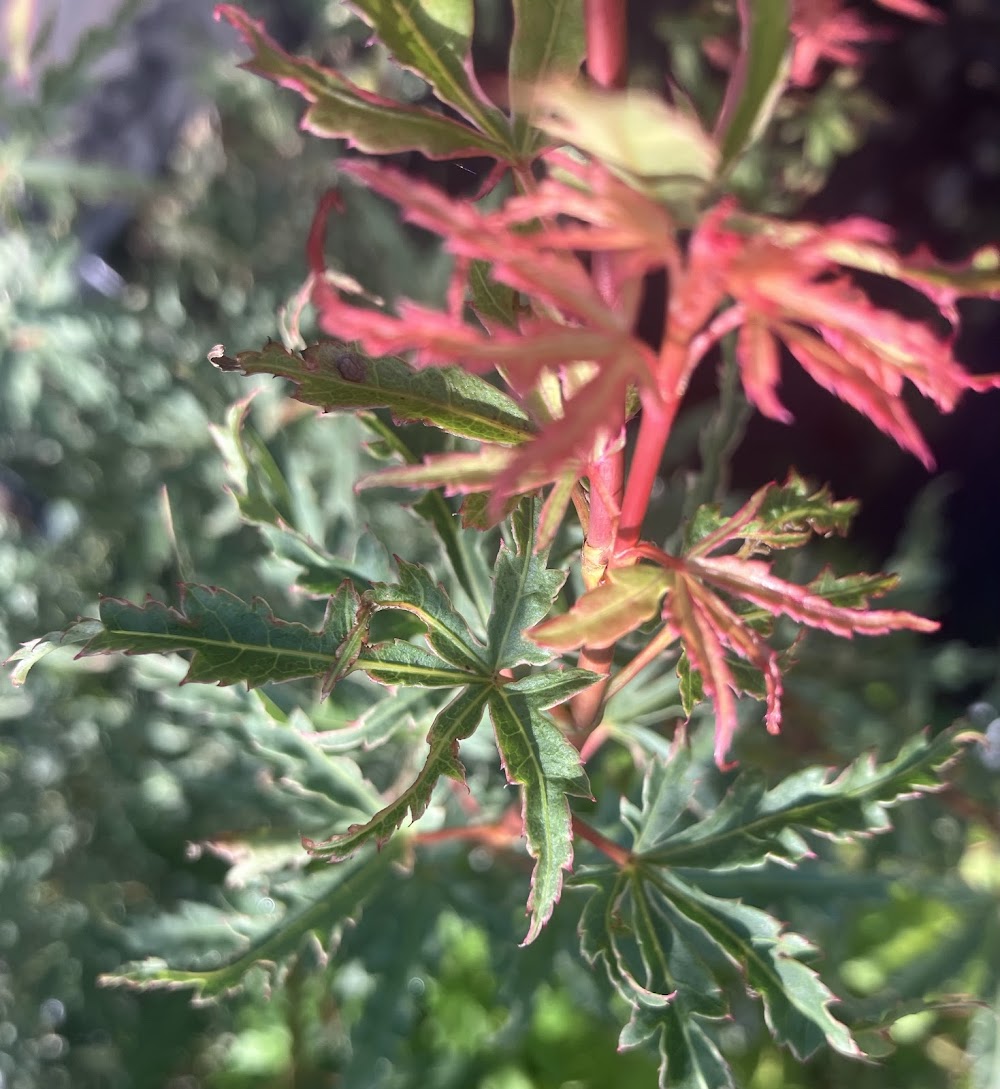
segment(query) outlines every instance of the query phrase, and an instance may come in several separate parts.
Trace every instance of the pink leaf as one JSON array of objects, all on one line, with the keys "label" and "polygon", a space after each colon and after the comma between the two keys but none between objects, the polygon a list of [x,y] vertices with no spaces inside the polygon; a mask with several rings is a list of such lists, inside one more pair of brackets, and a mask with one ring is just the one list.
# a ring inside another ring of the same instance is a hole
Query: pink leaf
[{"label": "pink leaf", "polygon": [[935,622],[900,610],[873,610],[835,606],[823,597],[795,584],[771,575],[769,563],[724,556],[690,561],[690,570],[704,581],[740,598],[754,603],[773,615],[786,615],[799,622],[848,638],[856,634],[879,635],[898,630],[907,629],[926,633],[936,631],[939,625]]}]

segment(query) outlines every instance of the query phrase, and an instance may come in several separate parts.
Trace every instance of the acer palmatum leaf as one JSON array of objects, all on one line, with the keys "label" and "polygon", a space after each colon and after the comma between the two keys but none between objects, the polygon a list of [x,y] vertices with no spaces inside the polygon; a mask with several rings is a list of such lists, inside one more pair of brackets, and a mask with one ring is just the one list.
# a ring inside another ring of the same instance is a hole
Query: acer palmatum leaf
[{"label": "acer palmatum leaf", "polygon": [[900,445],[932,468],[934,459],[902,398],[907,380],[944,412],[953,411],[964,391],[1000,387],[1000,376],[970,376],[954,357],[952,336],[940,336],[927,323],[910,319],[875,305],[844,272],[844,266],[862,267],[902,281],[926,295],[950,319],[956,295],[994,294],[997,288],[990,279],[963,278],[959,270],[936,276],[929,270],[912,270],[891,259],[888,228],[874,221],[855,218],[823,227],[739,215],[733,202],[725,200],[705,216],[693,234],[686,271],[670,303],[671,326],[692,338],[728,298],[738,306],[737,360],[748,399],[764,414],[786,422],[791,418],[777,396],[779,343],[784,343],[813,379],[869,418]]},{"label": "acer palmatum leaf", "polygon": [[562,653],[582,646],[609,647],[658,615],[663,626],[637,658],[640,663],[678,643],[700,678],[700,690],[714,705],[716,720],[715,760],[723,767],[737,726],[736,694],[752,694],[765,700],[767,729],[774,734],[780,729],[782,688],[779,654],[769,644],[760,617],[781,617],[846,638],[905,630],[932,632],[937,623],[901,610],[870,610],[867,602],[892,587],[891,577],[854,576],[839,580],[826,573],[806,588],[772,574],[770,561],[754,557],[759,551],[803,545],[812,533],[843,532],[854,509],[853,503],[833,500],[825,488],[816,491],[794,474],[785,484],[763,487],[730,517],[724,519],[715,507],[702,507],[692,520],[695,527],[685,556],[673,556],[643,541],[621,559],[625,565],[609,570],[602,583],[581,596],[567,613],[543,621],[530,630],[531,639]]}]

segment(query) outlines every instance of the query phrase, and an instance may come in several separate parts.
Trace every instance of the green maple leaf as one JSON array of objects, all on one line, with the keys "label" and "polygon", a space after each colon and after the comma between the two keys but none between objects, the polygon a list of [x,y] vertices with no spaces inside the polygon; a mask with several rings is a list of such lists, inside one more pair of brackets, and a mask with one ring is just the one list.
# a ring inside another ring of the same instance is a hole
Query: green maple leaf
[{"label": "green maple leaf", "polygon": [[[300,572],[296,580],[297,587],[315,596],[326,597],[336,592],[346,578],[359,591],[366,589],[374,578],[385,577],[392,568],[391,559],[383,544],[368,531],[356,539],[349,513],[323,511],[320,517],[311,519],[316,535],[305,532],[300,524],[309,520],[296,507],[294,482],[288,480],[266,444],[247,422],[253,395],[237,402],[227,411],[224,426],[210,425],[210,430],[225,463],[227,487],[237,504],[242,520],[260,533],[274,556],[295,565]],[[318,540],[320,519],[327,520],[327,531],[340,546],[333,551]],[[344,551],[354,552],[354,559],[346,559]]]},{"label": "green maple leaf", "polygon": [[396,420],[426,422],[450,434],[484,442],[518,444],[530,438],[534,429],[526,414],[508,395],[478,376],[454,367],[415,370],[402,360],[391,356],[374,358],[330,339],[306,347],[301,353],[290,352],[271,340],[261,351],[240,351],[234,359],[245,375],[272,374],[294,382],[296,399],[332,412],[387,408]]},{"label": "green maple leaf", "polygon": [[566,674],[541,675],[495,689],[489,700],[489,710],[507,779],[521,787],[523,823],[529,852],[536,860],[528,905],[531,921],[524,945],[537,937],[561,896],[563,873],[573,862],[571,818],[567,795],[590,797],[589,785],[577,752],[544,712],[544,707],[553,705],[594,682],[593,674],[574,669]]},{"label": "green maple leaf", "polygon": [[[59,637],[59,644],[81,642],[80,632],[88,638],[78,657],[121,651],[128,655],[190,653],[190,667],[183,681],[227,685],[244,682],[250,687],[315,676],[323,677],[324,693],[352,668],[366,634],[370,608],[363,604],[352,586],[345,582],[329,600],[323,625],[318,630],[276,618],[264,600],[258,598],[248,603],[224,589],[191,584],[181,586],[181,604],[175,608],[149,598],[141,605],[114,598],[101,599],[99,625],[90,619],[78,622]],[[54,644],[47,643],[45,647],[18,655],[26,660],[19,674],[21,681],[31,664]]]},{"label": "green maple leaf", "polygon": [[306,843],[314,855],[344,860],[370,840],[383,844],[408,817],[415,822],[428,807],[435,784],[443,776],[464,782],[464,768],[459,757],[459,744],[474,732],[487,712],[493,725],[501,761],[509,781],[521,788],[523,818],[528,850],[536,862],[528,905],[532,920],[526,941],[535,939],[560,897],[564,872],[572,863],[572,834],[568,795],[589,796],[589,787],[577,753],[546,711],[594,682],[591,672],[575,669],[538,673],[514,680],[509,673],[514,666],[547,664],[550,656],[522,634],[547,613],[564,580],[565,572],[547,569],[544,554],[535,551],[539,504],[531,501],[514,515],[514,547],[502,543],[494,570],[494,596],[485,645],[478,641],[443,589],[418,565],[400,562],[400,581],[394,585],[376,584],[369,595],[375,608],[406,611],[424,623],[426,647],[395,641],[366,647],[354,664],[380,683],[457,688],[459,693],[437,713],[427,734],[428,754],[414,781],[364,824],[355,825],[323,841]]},{"label": "green maple leaf", "polygon": [[942,788],[942,773],[957,754],[956,745],[965,741],[967,736],[950,730],[930,740],[924,734],[908,742],[893,759],[876,764],[869,754],[855,761],[833,779],[826,767],[810,767],[792,775],[768,790],[762,777],[751,773],[740,776],[720,803],[702,820],[692,821],[686,811],[686,792],[672,789],[673,776],[683,775],[691,759],[680,751],[671,760],[667,770],[654,769],[647,780],[645,802],[658,814],[655,822],[644,821],[634,846],[646,858],[662,865],[711,867],[757,865],[772,857],[794,864],[810,854],[800,831],[841,839],[881,832],[891,828],[887,810],[903,800]]},{"label": "green maple leaf", "polygon": [[826,486],[817,488],[793,471],[783,485],[769,484],[758,490],[736,515],[728,519],[715,504],[707,504],[699,507],[685,529],[686,550],[707,553],[717,544],[742,539],[741,555],[766,554],[769,550],[801,547],[815,534],[824,536],[846,534],[859,505],[853,500],[835,500]]},{"label": "green maple leaf", "polygon": [[265,33],[264,26],[233,5],[220,4],[215,13],[233,26],[253,53],[243,67],[300,94],[309,104],[301,126],[316,136],[342,138],[363,152],[380,155],[415,148],[434,159],[484,154],[506,159],[511,152],[507,120],[487,101],[464,68],[471,32],[471,1],[466,5],[469,15],[438,19],[440,3],[418,3],[413,0],[366,2],[357,7],[400,63],[420,73],[434,87],[442,101],[451,103],[473,122],[469,125],[424,107],[407,106],[361,88],[335,70],[287,53]]},{"label": "green maple leaf", "polygon": [[408,816],[415,822],[422,816],[430,802],[435,785],[442,775],[463,783],[466,771],[459,758],[459,742],[466,739],[476,730],[482,719],[488,695],[487,685],[470,676],[459,695],[437,714],[427,736],[428,755],[415,780],[401,793],[366,822],[352,825],[345,832],[336,834],[323,841],[303,840],[304,846],[315,855],[338,861],[349,858],[364,844],[373,840],[379,847],[388,840]]},{"label": "green maple leaf", "polygon": [[[193,1005],[211,1003],[244,987],[250,973],[263,971],[270,980],[280,980],[309,942],[314,943],[322,961],[336,945],[345,923],[356,919],[363,906],[388,880],[398,852],[388,852],[331,869],[321,869],[275,890],[275,902],[281,913],[277,921],[263,927],[257,919],[240,918],[235,912],[198,906],[202,911],[176,913],[169,917],[169,943],[157,942],[164,956],[132,962],[99,977],[100,984],[139,990],[193,990]],[[235,952],[219,966],[217,951],[211,967],[174,968],[185,960],[185,951],[204,934],[208,920],[220,930],[220,939]]]},{"label": "green maple leaf", "polygon": [[474,18],[473,0],[357,0],[355,8],[400,65],[417,73],[433,87],[437,97],[460,112],[484,134],[499,142],[508,143],[510,136],[509,123],[478,85],[473,73],[471,52]]},{"label": "green maple leaf", "polygon": [[706,1030],[707,1023],[730,1015],[729,995],[739,984],[760,997],[772,1036],[802,1060],[825,1043],[846,1056],[861,1054],[848,1028],[829,1013],[833,996],[806,962],[814,948],[761,909],[707,891],[717,870],[759,869],[770,858],[792,865],[810,854],[807,833],[837,838],[878,833],[890,827],[886,810],[901,801],[943,787],[942,774],[965,738],[950,731],[932,740],[923,735],[906,745],[895,758],[880,764],[865,756],[833,778],[826,769],[810,768],[769,789],[755,773],[742,774],[716,808],[700,819],[690,811],[690,753],[680,748],[666,761],[652,760],[644,783],[641,808],[626,804],[622,815],[633,834],[631,857],[626,867],[595,870],[576,879],[578,884],[597,887],[582,913],[583,952],[592,963],[601,963],[633,1012],[619,1042],[626,1048],[658,1036],[663,1057],[660,1086],[726,1086],[733,1082]]},{"label": "green maple leaf", "polygon": [[[86,641],[80,655],[104,653],[191,655],[185,682],[256,685],[314,676],[322,677],[324,695],[349,671],[363,670],[381,684],[456,689],[457,693],[434,717],[427,734],[428,754],[414,782],[370,818],[320,841],[302,841],[314,855],[344,861],[368,841],[384,844],[408,817],[414,822],[424,813],[441,776],[465,781],[458,748],[488,714],[493,724],[501,762],[511,783],[521,787],[527,847],[535,862],[528,907],[532,918],[527,941],[536,938],[560,897],[564,872],[572,863],[572,827],[567,795],[590,796],[578,754],[546,711],[592,684],[595,675],[580,669],[551,670],[514,679],[513,668],[547,665],[551,657],[523,634],[547,614],[566,574],[546,567],[546,552],[535,551],[541,506],[533,499],[512,516],[513,546],[502,544],[494,569],[494,598],[482,644],[444,590],[421,566],[398,560],[399,582],[374,584],[361,597],[347,581],[330,600],[324,625],[318,630],[277,619],[263,600],[247,603],[224,589],[192,585],[183,587],[180,607],[149,600],[141,605],[115,599],[102,600],[100,624],[86,620],[17,654],[19,681],[35,661],[56,646]],[[370,617],[375,610],[402,613],[419,622],[426,646],[398,639],[373,645],[367,641]]]},{"label": "green maple leaf", "polygon": [[531,126],[537,87],[557,79],[570,79],[576,76],[586,53],[584,15],[583,6],[570,0],[553,0],[541,3],[536,0],[513,0],[514,21],[508,76],[515,145],[524,152],[534,151],[544,143],[544,136]]}]

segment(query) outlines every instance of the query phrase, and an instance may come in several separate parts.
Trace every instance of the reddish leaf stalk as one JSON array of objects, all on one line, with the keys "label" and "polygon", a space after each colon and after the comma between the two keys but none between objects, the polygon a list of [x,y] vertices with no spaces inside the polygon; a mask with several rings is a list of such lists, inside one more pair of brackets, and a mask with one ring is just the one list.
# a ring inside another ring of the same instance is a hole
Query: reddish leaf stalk
[{"label": "reddish leaf stalk", "polygon": [[[624,482],[624,452],[618,448],[614,453],[599,459],[591,466],[590,509],[584,560],[584,577],[588,585],[596,585],[612,555]],[[585,0],[585,16],[588,74],[597,85],[608,88],[624,87],[627,70],[627,9],[625,0]],[[573,719],[579,730],[586,731],[598,722],[607,684],[606,679],[579,694],[572,702]],[[592,257],[592,278],[603,298],[613,305],[618,295],[613,254],[595,253]],[[608,678],[615,648],[585,648],[581,651],[579,666]],[[610,422],[609,432],[613,442],[624,423],[624,404]]]},{"label": "reddish leaf stalk", "polygon": [[[585,0],[585,18],[588,74],[595,83],[606,88],[622,87],[625,83],[627,67],[627,47],[626,0]],[[599,486],[591,487],[590,518],[587,537],[588,545],[598,556],[609,557],[617,528],[618,506],[621,499],[624,480],[624,454],[619,450],[595,464],[592,469],[599,479]],[[592,278],[602,297],[611,305],[620,301],[613,253],[595,253],[592,257]],[[624,406],[620,406],[620,420],[612,418],[609,432],[613,437],[624,423]],[[607,497],[613,497],[617,509],[609,509]]]},{"label": "reddish leaf stalk", "polygon": [[[583,562],[585,583],[589,588],[598,585],[613,554],[624,485],[624,451],[619,447],[609,454],[596,460],[590,467],[591,480],[589,520]],[[578,694],[572,702],[573,718],[578,730],[586,731],[598,722],[607,684],[606,678]],[[613,646],[604,648],[582,648],[579,667],[608,677],[615,652]],[[595,281],[605,297],[611,299],[614,291],[610,254],[595,254],[593,258],[593,273]],[[624,404],[618,406],[609,428],[612,440],[617,443],[617,434],[624,426]]]},{"label": "reddish leaf stalk", "polygon": [[[609,406],[607,433],[613,446],[612,451],[598,456],[590,465],[589,474],[591,481],[589,502],[590,510],[584,559],[584,582],[589,587],[597,585],[613,552],[624,485],[624,452],[617,441],[625,422],[625,405]],[[613,254],[596,253],[592,255],[592,279],[605,302],[612,308],[621,304]]]},{"label": "reddish leaf stalk", "polygon": [[452,825],[448,828],[440,828],[430,832],[416,832],[413,837],[413,843],[419,846],[426,847],[436,843],[446,843],[454,841],[467,841],[496,849],[510,848],[521,842],[521,833],[513,834],[502,820],[488,824],[464,824]]},{"label": "reddish leaf stalk", "polygon": [[331,210],[343,212],[344,208],[343,202],[338,192],[332,189],[324,193],[319,202],[309,232],[306,249],[308,262],[312,275],[321,279],[326,272],[325,243],[327,224]]},{"label": "reddish leaf stalk", "polygon": [[630,464],[627,484],[625,489],[615,551],[619,556],[633,548],[638,541],[670,432],[679,404],[679,397],[674,397],[665,404],[648,403],[643,406],[635,449]]},{"label": "reddish leaf stalk", "polygon": [[624,868],[631,863],[632,857],[630,852],[601,834],[574,814],[572,820],[573,831],[576,836],[587,841],[620,868]]},{"label": "reddish leaf stalk", "polygon": [[515,823],[506,813],[499,821],[482,824],[452,826],[425,832],[413,834],[412,841],[415,845],[426,846],[449,841],[462,841],[471,842],[495,850],[509,850],[520,844],[522,837],[519,817]]},{"label": "reddish leaf stalk", "polygon": [[588,74],[598,85],[610,88],[624,86],[627,68],[627,0],[585,0],[585,18]]},{"label": "reddish leaf stalk", "polygon": [[609,685],[606,696],[610,698],[632,681],[639,673],[668,650],[678,639],[677,633],[672,626],[664,626],[645,647],[634,656],[630,662],[617,672]]},{"label": "reddish leaf stalk", "polygon": [[636,445],[631,461],[623,500],[614,555],[621,557],[638,542],[665,448],[692,369],[699,357],[685,340],[672,340],[668,327],[660,354],[659,381],[660,400],[650,395],[644,398]]},{"label": "reddish leaf stalk", "polygon": [[602,675],[603,679],[597,682],[574,697],[572,703],[572,712],[575,726],[581,737],[576,740],[578,745],[585,740],[586,732],[598,723],[608,684],[614,652],[614,646],[606,648],[582,648],[578,662],[579,667]]},{"label": "reddish leaf stalk", "polygon": [[579,751],[581,764],[585,766],[593,755],[599,750],[608,739],[610,735],[606,724],[602,724],[590,732]]}]

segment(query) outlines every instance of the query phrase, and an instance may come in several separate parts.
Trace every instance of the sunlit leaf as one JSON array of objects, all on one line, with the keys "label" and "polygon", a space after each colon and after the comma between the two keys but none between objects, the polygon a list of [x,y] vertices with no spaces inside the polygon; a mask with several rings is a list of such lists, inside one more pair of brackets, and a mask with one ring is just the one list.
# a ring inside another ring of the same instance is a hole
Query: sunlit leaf
[{"label": "sunlit leaf", "polygon": [[[917,259],[911,267],[890,248],[891,232],[881,223],[859,217],[822,225],[740,215],[732,199],[726,199],[702,216],[691,238],[688,281],[673,296],[670,307],[678,319],[699,326],[728,297],[740,307],[728,315],[738,320],[737,360],[748,399],[765,415],[786,420],[790,417],[778,399],[777,344],[782,341],[812,379],[867,417],[894,441],[932,467],[934,458],[902,394],[907,381],[945,413],[954,410],[964,392],[997,388],[1000,375],[970,375],[954,356],[954,336],[944,336],[930,324],[875,305],[853,279],[844,274],[844,267],[861,268],[904,282],[927,296],[954,325],[957,319],[956,299],[963,295],[996,295],[996,281],[951,270],[927,259]],[[995,255],[978,255],[987,268],[997,264]]]},{"label": "sunlit leaf", "polygon": [[576,0],[514,0],[514,29],[510,47],[508,68],[510,101],[513,118],[513,143],[523,154],[532,151],[539,141],[539,134],[531,129],[531,117],[536,86],[560,78],[571,78],[577,75],[585,54],[584,7]]},{"label": "sunlit leaf", "polygon": [[89,640],[80,655],[90,655],[116,651],[135,654],[191,653],[191,664],[184,681],[229,685],[244,680],[249,686],[313,676],[338,677],[353,666],[368,617],[351,585],[344,585],[330,601],[322,628],[312,631],[303,624],[278,620],[262,599],[247,603],[227,591],[212,587],[189,585],[182,588],[182,600],[177,609],[150,599],[141,606],[117,599],[103,598],[100,607],[101,631]]},{"label": "sunlit leaf", "polygon": [[429,423],[451,434],[486,442],[516,444],[530,437],[534,428],[521,408],[508,396],[485,380],[454,367],[430,368],[416,371],[397,357],[370,358],[361,351],[329,340],[309,346],[301,354],[291,353],[272,340],[259,352],[239,352],[235,358],[246,375],[265,373],[287,378],[296,384],[296,398],[329,411],[354,411],[386,407],[400,421]]},{"label": "sunlit leaf", "polygon": [[835,238],[828,241],[826,253],[846,266],[897,279],[920,291],[939,306],[953,324],[957,321],[956,299],[967,297],[1000,299],[1000,248],[993,246],[984,247],[973,254],[966,261],[954,263],[940,261],[926,250],[904,257],[888,246],[869,244],[844,238]]},{"label": "sunlit leaf", "polygon": [[[903,801],[941,789],[946,771],[972,736],[951,730],[930,738],[924,734],[908,741],[894,758],[878,764],[871,756],[861,757],[837,775],[824,767],[811,767],[790,776],[769,790],[762,776],[745,771],[713,811],[699,820],[686,813],[688,791],[676,792],[673,784],[690,762],[690,754],[679,748],[667,765],[651,769],[644,788],[644,811],[649,817],[640,824],[633,849],[647,860],[664,865],[708,868],[759,864],[772,857],[795,863],[811,854],[802,832],[840,839],[882,832],[890,827],[887,810]],[[662,816],[668,804],[671,818]]]},{"label": "sunlit leaf", "polygon": [[64,647],[72,647],[87,643],[100,633],[102,629],[99,621],[91,620],[82,620],[61,632],[53,632],[25,643],[4,661],[4,665],[19,663],[11,671],[11,680],[14,685],[19,686],[24,684],[28,674],[34,665],[54,651]]},{"label": "sunlit leaf", "polygon": [[[675,557],[643,541],[633,550],[636,556],[654,561],[661,568],[659,585],[666,589],[660,614],[664,625],[649,646],[664,649],[678,639],[682,645],[681,698],[686,711],[700,692],[714,704],[716,724],[716,761],[723,766],[738,724],[736,695],[746,693],[765,699],[767,729],[775,734],[781,726],[782,664],[777,651],[767,643],[769,617],[782,617],[847,638],[906,630],[931,633],[938,623],[902,610],[871,610],[868,599],[893,585],[884,576],[854,575],[841,584],[825,572],[813,586],[804,587],[773,575],[770,561],[743,557],[803,543],[810,532],[842,532],[854,511],[854,504],[834,502],[824,489],[814,493],[804,481],[793,475],[782,489],[768,484],[728,519],[713,505],[695,512],[689,531],[689,547],[685,557]],[[638,614],[629,628],[627,616],[620,610],[620,624],[631,631],[641,622]],[[572,646],[572,625],[567,621],[566,637]],[[730,547],[736,543],[742,546],[734,555]]]},{"label": "sunlit leaf", "polygon": [[457,612],[443,587],[436,583],[422,566],[398,560],[400,578],[398,584],[376,584],[370,593],[371,599],[376,607],[404,610],[418,617],[425,626],[428,642],[438,656],[462,670],[485,676],[489,675],[488,659],[484,648],[472,634],[465,619]]},{"label": "sunlit leaf", "polygon": [[845,535],[859,506],[854,500],[834,500],[826,486],[817,489],[793,471],[783,485],[769,484],[758,490],[736,514],[726,519],[717,506],[707,505],[700,507],[685,529],[686,551],[690,556],[709,552],[723,543],[742,540],[740,553],[744,555],[802,546],[813,536]]},{"label": "sunlit leaf", "polygon": [[353,7],[373,29],[397,63],[415,72],[430,84],[440,100],[452,106],[496,141],[506,143],[509,139],[509,128],[506,118],[489,100],[477,83],[472,67],[471,50],[474,15],[474,0],[354,0]]},{"label": "sunlit leaf", "polygon": [[[678,746],[668,760],[650,760],[639,812],[625,806],[624,815],[633,833],[632,860],[627,869],[603,869],[575,879],[574,884],[595,887],[581,923],[585,956],[604,966],[612,982],[634,1012],[621,1037],[621,1046],[634,1046],[657,1034],[662,1045],[661,1086],[730,1084],[706,1027],[711,1021],[727,1015],[734,992],[744,988],[761,999],[770,1033],[803,1060],[825,1043],[846,1056],[860,1054],[849,1030],[828,1011],[833,996],[803,959],[814,953],[810,944],[760,909],[712,893],[712,879],[730,867],[758,867],[770,857],[792,864],[810,854],[806,833],[840,837],[877,833],[888,829],[887,808],[944,785],[942,777],[963,738],[952,732],[934,739],[916,737],[893,759],[881,764],[864,757],[835,777],[818,768],[808,769],[768,790],[761,775],[742,773],[718,805],[705,815],[691,808],[690,751]],[[700,1080],[711,1069],[713,1081]]]},{"label": "sunlit leaf", "polygon": [[367,648],[357,662],[357,667],[364,670],[374,679],[385,685],[403,685],[419,687],[449,687],[462,686],[475,681],[479,674],[449,664],[437,655],[410,643],[397,641],[392,643],[377,644]]},{"label": "sunlit leaf", "polygon": [[613,645],[626,634],[636,629],[657,614],[661,602],[670,585],[670,577],[663,569],[646,564],[610,570],[602,584],[584,594],[567,613],[542,622],[531,629],[531,638],[542,645],[563,651],[586,645],[600,648]]},{"label": "sunlit leaf", "polygon": [[405,105],[359,88],[337,72],[307,59],[287,54],[267,35],[262,25],[234,6],[223,4],[216,7],[216,14],[232,23],[254,54],[244,67],[282,86],[297,92],[311,104],[302,121],[302,127],[316,136],[344,138],[361,151],[373,154],[387,154],[416,149],[433,159],[448,159],[484,155],[506,158],[507,150],[500,127],[485,110],[482,117],[490,117],[491,134],[450,119],[431,109]]},{"label": "sunlit leaf", "polygon": [[669,106],[662,98],[650,92],[636,89],[611,92],[558,81],[539,89],[536,96],[538,107],[533,123],[553,136],[577,147],[610,166],[626,172],[636,178],[663,183],[670,179],[687,183],[704,184],[714,175],[719,159],[718,147],[693,117]]},{"label": "sunlit leaf", "polygon": [[598,676],[588,670],[572,668],[566,668],[531,674],[505,686],[505,690],[515,692],[530,699],[538,708],[547,709],[562,703],[594,683]]},{"label": "sunlit leaf", "polygon": [[521,786],[523,823],[529,852],[536,861],[527,908],[531,917],[525,944],[535,940],[550,917],[561,895],[564,871],[573,864],[573,838],[567,794],[589,798],[590,789],[577,752],[541,708],[539,701],[519,691],[516,683],[496,689],[489,699],[489,709],[503,766],[509,782]]}]

